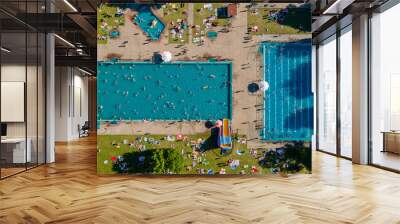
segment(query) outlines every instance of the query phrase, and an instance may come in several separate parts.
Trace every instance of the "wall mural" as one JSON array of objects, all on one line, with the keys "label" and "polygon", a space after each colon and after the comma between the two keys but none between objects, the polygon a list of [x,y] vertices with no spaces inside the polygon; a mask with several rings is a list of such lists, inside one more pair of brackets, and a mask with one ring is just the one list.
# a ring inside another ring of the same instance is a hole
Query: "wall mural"
[{"label": "wall mural", "polygon": [[311,78],[311,7],[306,4],[167,3],[163,4],[108,3],[98,5],[98,140],[97,168],[99,174],[127,173],[132,174],[230,174],[255,175],[277,173],[311,173],[311,140],[313,133],[313,98]]}]

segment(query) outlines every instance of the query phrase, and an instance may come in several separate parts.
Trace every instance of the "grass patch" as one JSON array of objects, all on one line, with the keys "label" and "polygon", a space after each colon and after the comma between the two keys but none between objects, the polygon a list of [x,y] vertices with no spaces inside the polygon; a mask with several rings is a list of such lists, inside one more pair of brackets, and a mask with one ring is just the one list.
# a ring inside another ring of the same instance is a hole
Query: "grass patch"
[{"label": "grass patch", "polygon": [[[195,29],[197,28],[192,29],[192,36],[193,38],[197,38],[206,36],[208,30],[207,30],[205,25],[203,24],[203,20],[208,18],[211,16],[217,16],[215,11],[216,9],[225,5],[224,3],[212,3],[212,10],[211,10],[204,8],[205,3],[194,3],[194,7],[193,11],[194,15],[193,22],[195,26],[199,26],[201,28],[199,29]],[[213,22],[215,26],[227,26],[230,22],[229,18],[224,18],[222,19],[215,19]]]},{"label": "grass patch", "polygon": [[163,15],[162,19],[163,23],[167,25],[168,31],[168,42],[172,44],[181,44],[188,43],[189,41],[189,31],[190,27],[188,25],[186,29],[185,28],[183,34],[183,38],[178,38],[177,34],[174,38],[170,31],[173,27],[170,22],[172,22],[177,25],[178,20],[185,20],[187,23],[188,15],[188,3],[166,3],[164,8],[163,9]]},{"label": "grass patch", "polygon": [[114,30],[118,31],[118,27],[124,25],[125,23],[125,19],[124,15],[121,15],[117,16],[118,8],[118,7],[107,4],[102,4],[98,7],[97,14],[97,32],[98,44],[107,44],[107,43],[110,38],[110,31]]},{"label": "grass patch", "polygon": [[[98,135],[97,139],[98,143],[97,168],[99,174],[114,174],[112,158],[115,159],[119,156],[123,156],[127,154],[132,156],[141,152],[145,155],[151,151],[162,149],[174,149],[182,156],[184,167],[182,171],[176,173],[191,174],[199,174],[202,168],[205,174],[210,170],[216,173],[225,168],[227,174],[239,174],[242,172],[246,174],[252,174],[252,166],[256,167],[257,174],[265,173],[269,173],[270,168],[262,168],[259,164],[259,159],[264,154],[259,150],[257,155],[251,154],[246,144],[238,143],[237,139],[245,136],[234,136],[234,148],[230,154],[226,155],[220,155],[220,150],[216,145],[216,138],[209,133],[203,133],[205,134],[189,135],[186,140],[170,142],[164,139],[166,135]],[[205,140],[202,149],[203,153],[194,152],[191,143],[196,142],[200,138]],[[228,164],[228,160],[239,160],[241,164],[235,169],[231,169]],[[158,144],[151,144],[148,142],[144,142],[144,137],[160,142]],[[151,169],[146,169],[146,172],[158,173]],[[134,147],[124,143],[130,143],[134,143]],[[139,150],[144,145],[147,150]],[[108,160],[108,164],[103,162]],[[240,155],[237,152],[239,149]],[[136,168],[134,170],[141,170]]]},{"label": "grass patch", "polygon": [[[311,27],[311,14],[309,8],[286,8],[287,12],[285,16],[281,18],[279,23],[276,19],[273,19],[273,14],[280,12],[286,9],[278,8],[250,8],[247,13],[248,24],[247,25],[249,31],[252,35],[275,34],[306,34],[310,33]],[[255,26],[259,27],[258,28],[258,32],[254,32],[251,28]]]}]

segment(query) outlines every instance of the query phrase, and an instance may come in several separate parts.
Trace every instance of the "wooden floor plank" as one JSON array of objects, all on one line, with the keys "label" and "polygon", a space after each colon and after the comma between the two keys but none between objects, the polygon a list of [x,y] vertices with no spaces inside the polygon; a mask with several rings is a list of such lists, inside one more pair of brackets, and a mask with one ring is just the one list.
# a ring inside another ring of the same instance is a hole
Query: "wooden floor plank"
[{"label": "wooden floor plank", "polygon": [[56,153],[56,163],[40,167],[0,181],[0,223],[210,223],[400,223],[400,175],[368,166],[353,165],[350,161],[340,159],[318,152],[313,152],[313,175],[294,175],[287,178],[276,175],[256,177],[219,178],[211,177],[173,177],[97,176],[96,171],[96,141],[95,136],[66,144],[57,144]]}]

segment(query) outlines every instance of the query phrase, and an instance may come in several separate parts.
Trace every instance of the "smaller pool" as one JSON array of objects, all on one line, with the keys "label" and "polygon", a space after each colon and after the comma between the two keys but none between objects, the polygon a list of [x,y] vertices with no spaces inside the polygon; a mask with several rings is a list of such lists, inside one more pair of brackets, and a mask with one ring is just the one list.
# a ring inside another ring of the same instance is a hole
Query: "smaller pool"
[{"label": "smaller pool", "polygon": [[215,40],[217,38],[218,34],[218,33],[214,31],[210,31],[207,33],[207,37],[212,40]]},{"label": "smaller pool", "polygon": [[264,78],[269,84],[269,88],[264,95],[264,103],[265,107],[264,116],[264,127],[261,133],[264,140],[269,141],[310,141],[313,133],[313,101],[311,67],[311,40],[304,40],[302,41],[284,43],[274,42],[265,42],[261,44],[261,52],[264,59]]},{"label": "smaller pool", "polygon": [[138,25],[153,41],[158,40],[165,27],[165,26],[160,19],[159,19],[154,15],[149,7],[141,7],[138,11],[138,13],[135,19],[135,21]]},{"label": "smaller pool", "polygon": [[109,34],[111,38],[118,38],[120,36],[120,32],[115,30],[113,32],[112,30]]}]

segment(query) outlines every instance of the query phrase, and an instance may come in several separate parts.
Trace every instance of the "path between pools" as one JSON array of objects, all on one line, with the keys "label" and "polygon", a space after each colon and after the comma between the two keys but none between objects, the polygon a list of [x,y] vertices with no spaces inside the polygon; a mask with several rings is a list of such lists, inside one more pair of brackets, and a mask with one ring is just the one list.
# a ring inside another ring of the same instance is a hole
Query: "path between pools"
[{"label": "path between pools", "polygon": [[[194,8],[194,4],[189,4],[188,7],[188,22],[189,26],[195,25],[194,24],[194,14],[193,12]],[[189,31],[189,44],[192,40],[192,33],[190,28]]]}]

